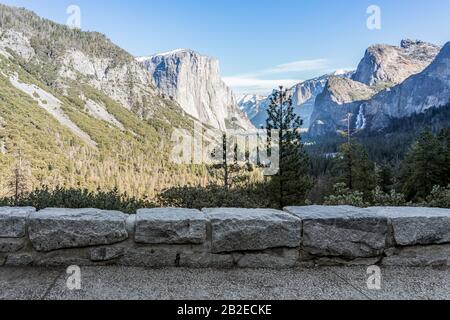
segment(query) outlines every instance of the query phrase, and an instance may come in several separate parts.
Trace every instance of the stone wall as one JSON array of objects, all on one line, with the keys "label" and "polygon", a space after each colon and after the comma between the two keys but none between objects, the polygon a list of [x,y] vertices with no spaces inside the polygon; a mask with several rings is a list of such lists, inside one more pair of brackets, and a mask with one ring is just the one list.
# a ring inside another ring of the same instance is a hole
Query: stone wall
[{"label": "stone wall", "polygon": [[120,212],[91,209],[48,209],[37,211],[33,208],[0,208],[0,266],[24,266],[115,265],[153,267],[232,268],[278,268],[311,267],[322,265],[357,265],[450,266],[450,210],[425,208],[394,208],[382,207],[362,209],[344,206],[336,207],[308,206],[304,207],[288,207],[283,211],[264,209],[241,209],[231,208],[195,210],[183,209],[142,209],[135,215],[127,215]]}]

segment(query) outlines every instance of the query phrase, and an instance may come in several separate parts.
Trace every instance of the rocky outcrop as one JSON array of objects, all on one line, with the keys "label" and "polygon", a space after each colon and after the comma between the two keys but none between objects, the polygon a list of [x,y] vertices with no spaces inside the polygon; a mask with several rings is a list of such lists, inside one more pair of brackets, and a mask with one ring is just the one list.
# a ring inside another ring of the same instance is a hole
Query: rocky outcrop
[{"label": "rocky outcrop", "polygon": [[[205,268],[282,268],[313,267],[319,265],[371,265],[376,264],[400,266],[450,266],[450,239],[449,232],[450,210],[430,208],[374,207],[365,209],[347,206],[305,206],[301,207],[287,207],[282,211],[267,209],[251,209],[229,208],[196,210],[167,208],[139,210],[138,214],[126,216],[122,213],[92,209],[47,209],[36,212],[31,208],[0,208],[0,265],[13,266],[63,266],[78,265],[83,266],[112,265],[135,266],[157,268],[168,267]],[[14,233],[9,232],[12,221],[16,221],[19,226]]]},{"label": "rocky outcrop", "polygon": [[256,120],[255,119],[263,110],[267,110],[268,97],[267,96],[252,94],[245,94],[237,97],[237,103],[242,112],[244,112],[253,124],[255,127],[259,128],[263,125],[265,125],[265,122]]},{"label": "rocky outcrop", "polygon": [[[312,114],[313,114],[315,102],[318,95],[322,93],[328,81],[331,77],[346,78],[350,78],[355,72],[339,70],[333,73],[299,83],[290,89],[292,96],[292,100],[294,108],[294,112],[303,120],[303,128],[307,131],[310,127]],[[267,110],[270,104],[270,97],[264,97],[253,95],[244,95],[238,100],[238,104],[242,110],[246,113],[251,122],[258,128],[266,126],[267,114]]]},{"label": "rocky outcrop", "polygon": [[137,111],[143,116],[150,116],[151,112],[164,105],[164,100],[159,97],[159,94],[153,85],[151,75],[137,62],[133,59],[125,59],[119,62],[109,58],[100,58],[91,56],[80,50],[70,49],[65,52],[58,60],[59,69],[58,72],[59,78],[58,85],[64,89],[66,81],[83,81],[106,94],[108,96],[117,101],[129,110]]},{"label": "rocky outcrop", "polygon": [[138,58],[138,60],[150,73],[153,77],[153,81],[162,92],[171,97],[178,102],[186,113],[206,124],[221,130],[235,126],[249,130],[252,126],[245,115],[238,107],[231,89],[227,87],[220,77],[219,66],[218,60],[207,57],[191,50],[180,49],[171,52],[159,54],[154,56]]},{"label": "rocky outcrop", "polygon": [[400,47],[384,45],[376,45],[369,48],[352,78],[353,82],[347,79],[339,81],[330,79],[324,91],[316,100],[310,126],[310,134],[314,137],[335,133],[347,129],[347,115],[351,113],[351,128],[356,132],[363,130],[381,130],[390,124],[390,119],[407,117],[416,113],[421,113],[431,107],[439,107],[447,103],[449,99],[448,63],[446,70],[445,46],[439,54],[440,46],[419,41],[403,40]]},{"label": "rocky outcrop", "polygon": [[245,95],[238,99],[238,104],[241,109],[247,116],[250,120],[253,125],[258,129],[266,127],[267,115],[267,111],[269,107],[271,95],[265,97],[252,95]]},{"label": "rocky outcrop", "polygon": [[328,81],[324,90],[315,100],[315,107],[311,117],[309,133],[313,136],[319,136],[331,133],[335,133],[340,130],[346,130],[348,127],[348,113],[355,113],[363,102],[370,99],[376,92],[374,89],[364,84],[347,78],[331,77]]},{"label": "rocky outcrop", "polygon": [[31,45],[29,38],[25,36],[22,32],[13,30],[3,29],[0,28],[0,50],[5,56],[10,57],[8,50],[10,50],[16,53],[26,61],[30,61],[35,55],[35,51]]},{"label": "rocky outcrop", "polygon": [[308,80],[295,86],[291,89],[292,93],[293,104],[295,109],[296,114],[300,116],[303,121],[303,126],[305,129],[309,129],[311,125],[312,118],[317,97],[322,94],[329,80],[333,78],[342,79],[347,79],[351,78],[354,73],[353,71],[338,70],[334,73],[322,76],[314,79]]},{"label": "rocky outcrop", "polygon": [[420,114],[431,108],[438,108],[447,104],[450,100],[450,41],[443,48],[437,57],[427,68],[417,75],[412,76],[402,83],[392,88],[381,92],[375,96],[368,102],[361,105],[362,111],[368,122],[368,130],[375,131],[383,130],[389,123],[389,119],[401,119],[416,114]]},{"label": "rocky outcrop", "polygon": [[416,40],[402,40],[400,47],[389,45],[375,45],[368,48],[353,77],[353,80],[363,83],[369,86],[391,87],[401,83],[409,77],[413,75],[421,72],[435,59],[441,48],[436,45]]},{"label": "rocky outcrop", "polygon": [[166,108],[177,104],[167,99],[163,99],[153,84],[151,75],[129,53],[115,45],[102,34],[94,32],[84,32],[41,18],[28,10],[0,5],[0,54],[8,56],[11,52],[24,60],[29,69],[39,73],[37,77],[46,84],[72,97],[83,93],[83,85],[91,86],[119,103],[124,107],[135,112],[142,117],[149,118],[160,108]]}]

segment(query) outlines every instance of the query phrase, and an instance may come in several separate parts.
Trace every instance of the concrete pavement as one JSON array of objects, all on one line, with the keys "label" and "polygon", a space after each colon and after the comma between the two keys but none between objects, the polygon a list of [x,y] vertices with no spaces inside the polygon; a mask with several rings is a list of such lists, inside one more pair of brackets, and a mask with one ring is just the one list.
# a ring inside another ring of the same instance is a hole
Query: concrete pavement
[{"label": "concrete pavement", "polygon": [[63,268],[50,269],[36,268],[0,268],[0,299],[67,300],[123,299],[176,300],[192,299],[196,300],[223,299],[237,300],[244,299],[261,299],[265,300],[280,299],[292,299],[296,300],[309,299],[331,300],[404,299],[450,299],[450,269],[416,268],[382,268],[381,290],[368,290],[367,285],[367,267],[331,267],[311,269],[283,270],[251,270],[171,269],[162,269],[156,270],[140,268],[108,267],[81,267],[81,290],[73,291],[68,289],[66,283],[69,276]]}]

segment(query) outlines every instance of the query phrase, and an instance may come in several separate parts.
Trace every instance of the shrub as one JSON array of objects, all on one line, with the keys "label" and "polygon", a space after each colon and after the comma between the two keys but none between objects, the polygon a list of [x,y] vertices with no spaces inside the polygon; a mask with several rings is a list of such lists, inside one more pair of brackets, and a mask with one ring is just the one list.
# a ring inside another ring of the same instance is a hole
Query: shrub
[{"label": "shrub", "polygon": [[147,201],[137,199],[133,197],[129,197],[125,194],[120,194],[117,189],[109,191],[103,191],[91,192],[87,190],[58,188],[52,190],[45,187],[22,196],[18,199],[17,204],[14,198],[6,198],[0,199],[0,205],[5,206],[32,206],[39,210],[47,208],[94,208],[106,210],[115,210],[131,214],[135,213],[137,209],[144,208],[150,208],[156,206],[152,203]]},{"label": "shrub", "polygon": [[159,205],[164,206],[177,207],[199,209],[215,207],[230,207],[253,208],[262,208],[269,207],[270,203],[264,195],[264,186],[261,184],[255,184],[249,187],[243,187],[227,189],[222,186],[212,185],[205,187],[178,187],[169,189],[159,195]]},{"label": "shrub", "polygon": [[450,208],[450,184],[447,188],[436,186],[433,189],[431,193],[427,198],[427,205],[433,207],[446,208]]},{"label": "shrub", "polygon": [[386,193],[382,191],[381,187],[376,187],[376,188],[372,193],[372,199],[373,203],[371,203],[375,206],[402,206],[406,205],[406,200],[404,195],[393,190],[392,189],[390,193]]},{"label": "shrub", "polygon": [[368,205],[364,200],[364,196],[363,192],[357,191],[352,191],[347,187],[345,183],[339,183],[333,186],[333,194],[325,198],[324,204],[333,206],[344,205],[349,205],[359,207],[367,207]]}]

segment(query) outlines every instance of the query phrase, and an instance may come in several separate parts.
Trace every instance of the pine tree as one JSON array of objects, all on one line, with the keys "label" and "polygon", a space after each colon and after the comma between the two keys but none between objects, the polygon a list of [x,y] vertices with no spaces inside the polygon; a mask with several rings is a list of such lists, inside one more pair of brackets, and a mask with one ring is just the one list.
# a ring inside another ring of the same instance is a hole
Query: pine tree
[{"label": "pine tree", "polygon": [[394,175],[393,170],[391,166],[388,162],[384,161],[381,164],[376,166],[376,168],[377,186],[385,193],[389,193],[392,189],[394,185]]},{"label": "pine tree", "polygon": [[443,168],[441,185],[446,186],[450,184],[450,132],[449,128],[445,128],[439,133],[438,138],[442,148],[442,158]]},{"label": "pine tree", "polygon": [[438,138],[428,131],[421,134],[410,150],[405,159],[402,167],[401,180],[403,187],[403,191],[408,200],[414,200],[423,201],[431,192],[435,186],[445,186],[445,171],[448,165],[445,161],[444,149]]},{"label": "pine tree", "polygon": [[[301,137],[301,128],[303,123],[300,117],[295,114],[292,101],[292,97],[289,91],[280,86],[280,90],[276,92],[272,95],[270,104],[268,110],[268,118],[266,126],[269,138],[269,144],[275,139],[272,139],[272,130],[278,130],[279,156],[279,173],[271,177],[269,185],[270,193],[273,204],[281,208],[288,205],[299,205],[304,204],[308,192],[311,187],[311,183],[309,175],[310,161],[303,147]],[[269,152],[275,152],[273,146],[269,146]]]},{"label": "pine tree", "polygon": [[[213,157],[220,156],[221,160],[219,164],[215,165],[209,170],[209,174],[213,176],[220,176],[219,180],[221,180],[224,188],[227,191],[235,187],[240,186],[249,180],[249,172],[253,169],[249,162],[248,153],[242,155],[242,150],[240,150],[237,142],[234,137],[227,134],[228,133],[223,133],[221,137],[220,146],[219,150],[214,150]],[[244,156],[248,160],[243,161],[242,156]]]},{"label": "pine tree", "polygon": [[365,196],[365,200],[368,200],[372,191],[376,186],[376,180],[375,165],[370,159],[365,149],[361,145],[351,141],[350,143],[346,143],[340,146],[339,151],[339,155],[336,159],[335,175],[338,177],[338,182],[344,183],[349,190],[362,192]]}]

